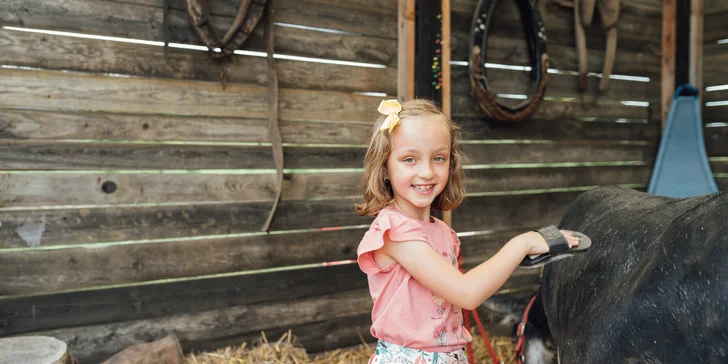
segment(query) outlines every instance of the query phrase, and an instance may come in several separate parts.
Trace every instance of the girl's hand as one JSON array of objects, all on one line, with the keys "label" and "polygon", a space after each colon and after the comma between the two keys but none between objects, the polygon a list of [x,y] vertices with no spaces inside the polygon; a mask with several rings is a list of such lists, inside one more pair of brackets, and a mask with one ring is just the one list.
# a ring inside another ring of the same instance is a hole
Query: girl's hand
[{"label": "girl's hand", "polygon": [[[549,252],[549,247],[546,241],[540,233],[532,231],[520,235],[516,238],[523,240],[527,245],[529,250],[528,255],[537,255],[544,254]],[[579,244],[579,238],[576,237],[569,232],[560,229],[561,232],[567,240],[570,248],[571,248]]]}]

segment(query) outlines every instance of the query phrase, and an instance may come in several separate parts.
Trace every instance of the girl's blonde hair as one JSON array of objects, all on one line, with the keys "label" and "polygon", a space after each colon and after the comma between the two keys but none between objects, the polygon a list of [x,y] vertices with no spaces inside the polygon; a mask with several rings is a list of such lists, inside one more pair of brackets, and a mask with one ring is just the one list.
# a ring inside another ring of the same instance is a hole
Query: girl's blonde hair
[{"label": "girl's blonde hair", "polygon": [[[385,166],[391,151],[391,135],[386,131],[378,130],[387,116],[383,115],[375,123],[364,163],[363,190],[364,202],[355,205],[356,212],[360,215],[376,216],[382,209],[394,201],[392,186],[385,179]],[[444,189],[433,201],[432,208],[443,211],[451,210],[459,205],[464,198],[464,175],[462,166],[465,162],[465,157],[459,147],[460,127],[442,113],[436,105],[431,101],[423,99],[414,99],[403,103],[399,115],[401,123],[407,123],[408,118],[426,116],[437,116],[449,130],[451,139],[450,153],[449,177]]]}]

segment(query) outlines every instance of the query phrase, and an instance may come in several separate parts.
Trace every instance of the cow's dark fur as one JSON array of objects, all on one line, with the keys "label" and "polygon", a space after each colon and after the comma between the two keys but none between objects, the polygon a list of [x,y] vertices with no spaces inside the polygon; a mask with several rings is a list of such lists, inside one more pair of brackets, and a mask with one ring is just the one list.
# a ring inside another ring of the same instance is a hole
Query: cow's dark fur
[{"label": "cow's dark fur", "polygon": [[584,232],[593,242],[589,252],[547,265],[544,271],[541,294],[551,333],[558,347],[560,363],[728,363],[728,194],[720,193],[688,199],[674,199],[652,195],[624,188],[606,187],[585,192],[572,204],[563,218],[560,228]]}]

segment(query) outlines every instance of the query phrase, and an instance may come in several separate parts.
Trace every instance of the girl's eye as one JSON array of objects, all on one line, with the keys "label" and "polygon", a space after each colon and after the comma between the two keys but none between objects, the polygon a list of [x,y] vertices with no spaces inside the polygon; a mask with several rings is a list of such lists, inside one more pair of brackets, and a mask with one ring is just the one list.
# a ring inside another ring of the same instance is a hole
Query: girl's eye
[{"label": "girl's eye", "polygon": [[434,159],[439,162],[443,162],[446,161],[446,158],[441,156],[439,156]]},{"label": "girl's eye", "polygon": [[409,163],[413,163],[415,161],[414,158],[410,157],[407,158],[406,159],[405,157],[404,162]]}]

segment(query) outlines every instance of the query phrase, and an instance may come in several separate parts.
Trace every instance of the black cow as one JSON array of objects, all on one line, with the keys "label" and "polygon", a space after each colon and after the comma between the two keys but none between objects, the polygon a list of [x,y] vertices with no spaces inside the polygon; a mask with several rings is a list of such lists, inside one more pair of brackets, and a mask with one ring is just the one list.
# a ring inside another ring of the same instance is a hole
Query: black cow
[{"label": "black cow", "polygon": [[[529,331],[538,335],[537,340],[528,340],[526,364],[549,361],[545,359],[534,359],[541,346],[537,342],[548,338],[547,329],[557,347],[559,363],[728,363],[728,194],[723,192],[692,198],[674,199],[617,187],[604,187],[585,192],[574,201],[563,218],[559,228],[583,232],[592,239],[591,251],[545,265],[540,295],[529,317]],[[496,299],[485,304],[486,308],[502,311],[505,303]]]}]

